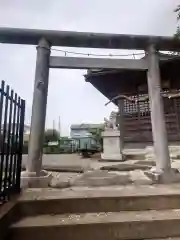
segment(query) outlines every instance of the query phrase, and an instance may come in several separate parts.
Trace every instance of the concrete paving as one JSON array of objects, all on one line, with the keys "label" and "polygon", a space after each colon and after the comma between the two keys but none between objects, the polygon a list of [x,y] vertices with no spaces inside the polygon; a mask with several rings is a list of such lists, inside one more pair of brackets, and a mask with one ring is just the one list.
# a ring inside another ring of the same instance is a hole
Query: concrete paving
[{"label": "concrete paving", "polygon": [[[62,171],[66,169],[73,172],[73,169],[77,170],[77,172],[81,172],[77,169],[86,171],[92,169],[98,169],[103,166],[113,165],[111,164],[113,163],[107,162],[102,163],[98,161],[100,158],[100,154],[95,155],[91,158],[82,158],[80,155],[76,154],[45,154],[44,153],[42,162],[43,168],[51,170]],[[25,167],[26,162],[28,158],[28,156],[27,155],[23,155],[22,162],[22,166]]]},{"label": "concrete paving", "polygon": [[[95,154],[97,155],[92,156],[92,158],[82,158],[77,154],[44,154],[43,157],[43,168],[48,168],[52,170],[52,171],[58,169],[58,171],[64,171],[66,167],[68,171],[69,170],[73,170],[73,168],[78,172],[86,171],[92,169],[98,169],[104,166],[110,166],[115,164],[116,163],[106,162],[99,162],[100,158],[101,160],[100,154]],[[128,158],[124,163],[122,161],[120,165],[125,164],[131,164],[129,165],[136,163],[143,164],[147,164],[152,166],[155,163],[153,157],[151,156],[153,151],[152,147],[148,147],[143,149],[139,148],[126,148],[124,151]],[[178,162],[178,160],[180,154],[180,150],[179,146],[170,146],[170,151],[173,156],[171,160],[172,162],[173,167],[178,167],[176,168],[180,169],[180,159]],[[22,163],[23,167],[24,167],[27,160],[27,155],[23,155]]]},{"label": "concrete paving", "polygon": [[[94,186],[98,187],[111,185],[111,186],[128,184],[143,185],[150,185],[154,183],[143,172],[149,169],[156,164],[152,159],[150,160],[128,160],[124,162],[119,163],[105,162],[99,162],[100,155],[96,155],[91,158],[82,158],[77,154],[59,154],[57,155],[43,155],[43,166],[46,170],[50,171],[53,177],[51,182],[50,187],[61,188],[70,188],[76,186],[86,186],[90,187]],[[172,167],[180,170],[180,160],[176,159],[177,160],[172,160]],[[27,155],[23,155],[23,166],[27,160]]]},{"label": "concrete paving", "polygon": [[[81,158],[78,154],[44,154],[43,157],[42,162],[43,168],[54,168],[58,169],[68,167],[66,168],[73,169],[73,167],[77,169],[77,168],[82,169],[82,168],[87,170],[88,169],[90,168],[91,159],[85,159]],[[28,156],[27,155],[23,155],[22,162],[22,166],[24,167],[28,158]]]}]

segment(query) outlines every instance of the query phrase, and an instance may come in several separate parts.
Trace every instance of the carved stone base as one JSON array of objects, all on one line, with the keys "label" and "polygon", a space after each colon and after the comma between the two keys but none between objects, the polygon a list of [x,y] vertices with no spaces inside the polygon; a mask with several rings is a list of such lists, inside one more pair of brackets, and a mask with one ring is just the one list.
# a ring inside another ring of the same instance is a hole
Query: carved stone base
[{"label": "carved stone base", "polygon": [[153,183],[157,183],[157,184],[161,183],[165,184],[174,183],[180,182],[180,174],[178,170],[179,169],[173,169],[173,168],[167,171],[157,171],[155,167],[154,167],[149,171],[144,172],[144,173],[148,178],[152,180]]},{"label": "carved stone base", "polygon": [[40,176],[37,176],[35,172],[33,172],[23,171],[21,174],[21,187],[24,188],[44,188],[48,187],[52,179],[52,174],[44,170],[43,169],[40,173]]},{"label": "carved stone base", "polygon": [[103,141],[103,152],[101,155],[102,160],[105,161],[123,161],[125,160],[125,156],[123,153],[123,149],[121,149],[120,140],[120,134],[119,130],[109,129],[107,130],[106,130],[102,133]]}]

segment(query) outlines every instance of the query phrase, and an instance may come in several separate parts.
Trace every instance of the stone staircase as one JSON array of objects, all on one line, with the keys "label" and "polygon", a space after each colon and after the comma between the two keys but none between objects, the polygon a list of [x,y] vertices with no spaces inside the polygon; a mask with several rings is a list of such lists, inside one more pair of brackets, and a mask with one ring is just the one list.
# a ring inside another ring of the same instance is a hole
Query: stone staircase
[{"label": "stone staircase", "polygon": [[34,189],[26,191],[18,201],[16,208],[16,213],[19,217],[9,226],[7,239],[14,240],[47,240],[51,239],[54,240],[58,239],[67,240],[97,240],[101,239],[106,240],[129,239],[156,239],[165,238],[180,239],[180,186],[175,184],[174,185],[144,186],[105,187],[103,188],[80,188],[63,190],[51,189]]}]

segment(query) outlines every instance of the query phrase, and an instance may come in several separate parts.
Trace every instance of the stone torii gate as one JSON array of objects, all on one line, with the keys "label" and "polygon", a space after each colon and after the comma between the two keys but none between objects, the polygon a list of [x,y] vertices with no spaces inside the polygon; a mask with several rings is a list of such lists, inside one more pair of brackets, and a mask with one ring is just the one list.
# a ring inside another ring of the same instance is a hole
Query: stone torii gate
[{"label": "stone torii gate", "polygon": [[[46,173],[42,171],[42,147],[45,124],[47,97],[48,92],[49,68],[67,68],[90,69],[134,69],[147,71],[147,79],[151,110],[151,117],[153,138],[156,158],[156,169],[151,173],[152,177],[157,177],[162,181],[166,182],[177,181],[177,174],[171,169],[164,113],[162,99],[160,93],[161,88],[160,81],[159,58],[158,60],[157,50],[166,51],[180,51],[180,40],[170,37],[146,36],[134,35],[112,34],[87,33],[73,32],[23,29],[7,28],[0,28],[0,43],[37,45],[37,56],[35,78],[32,111],[31,126],[28,157],[26,171],[22,176],[30,183],[34,182],[40,186],[49,181],[49,177]],[[75,47],[96,48],[119,49],[128,49],[145,50],[147,54],[147,60],[143,59],[138,60],[132,59],[107,59],[87,58],[65,57],[56,57],[50,56],[51,46],[62,46]]]}]

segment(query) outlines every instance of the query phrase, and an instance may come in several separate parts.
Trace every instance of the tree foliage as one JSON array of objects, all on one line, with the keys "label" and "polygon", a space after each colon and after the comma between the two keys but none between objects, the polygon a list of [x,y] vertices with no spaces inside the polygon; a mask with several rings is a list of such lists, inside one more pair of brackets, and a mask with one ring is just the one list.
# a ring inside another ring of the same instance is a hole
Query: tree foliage
[{"label": "tree foliage", "polygon": [[102,145],[102,140],[103,142],[102,137],[102,131],[104,131],[104,128],[102,127],[100,128],[95,128],[97,129],[93,128],[95,129],[89,129],[89,133],[93,134],[91,135],[94,136],[97,142]]},{"label": "tree foliage", "polygon": [[174,36],[178,38],[180,37],[180,26],[177,26],[176,32]]},{"label": "tree foliage", "polygon": [[176,30],[175,37],[178,37],[179,39],[180,35],[180,28],[179,24],[180,18],[180,5],[178,5],[174,11],[177,15],[177,17],[178,25]]},{"label": "tree foliage", "polygon": [[178,5],[174,11],[176,14],[177,12],[177,19],[179,22],[180,18],[180,5]]},{"label": "tree foliage", "polygon": [[[177,15],[177,19],[178,23],[177,27],[176,32],[174,35],[175,38],[180,38],[180,28],[179,24],[180,18],[180,5],[178,5],[174,11]],[[170,52],[170,54],[177,56],[179,56],[180,54],[180,52]]]},{"label": "tree foliage", "polygon": [[54,142],[59,141],[60,137],[60,135],[58,131],[54,129],[47,129],[44,134],[44,140],[46,144],[49,142]]}]

